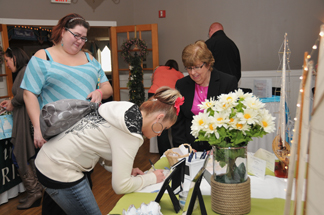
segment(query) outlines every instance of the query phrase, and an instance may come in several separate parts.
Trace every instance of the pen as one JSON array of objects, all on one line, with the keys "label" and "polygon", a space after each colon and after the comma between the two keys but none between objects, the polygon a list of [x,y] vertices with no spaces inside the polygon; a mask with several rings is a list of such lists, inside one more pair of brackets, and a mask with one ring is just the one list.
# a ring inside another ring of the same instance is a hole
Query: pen
[{"label": "pen", "polygon": [[188,158],[188,162],[191,162],[193,155],[193,151],[192,151],[189,156]]},{"label": "pen", "polygon": [[154,171],[156,170],[151,160],[149,158],[149,161]]},{"label": "pen", "polygon": [[200,159],[203,159],[205,155],[206,151],[205,149],[204,152],[201,154]]}]

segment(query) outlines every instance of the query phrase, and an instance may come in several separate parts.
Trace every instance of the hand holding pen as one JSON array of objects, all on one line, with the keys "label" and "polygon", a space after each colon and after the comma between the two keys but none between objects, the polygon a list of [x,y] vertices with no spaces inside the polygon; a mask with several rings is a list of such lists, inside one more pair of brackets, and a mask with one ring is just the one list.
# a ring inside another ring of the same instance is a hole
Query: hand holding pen
[{"label": "hand holding pen", "polygon": [[155,174],[157,179],[157,183],[162,182],[165,178],[165,176],[162,169],[160,169],[156,170],[152,161],[149,159],[149,161],[154,171],[153,173]]}]

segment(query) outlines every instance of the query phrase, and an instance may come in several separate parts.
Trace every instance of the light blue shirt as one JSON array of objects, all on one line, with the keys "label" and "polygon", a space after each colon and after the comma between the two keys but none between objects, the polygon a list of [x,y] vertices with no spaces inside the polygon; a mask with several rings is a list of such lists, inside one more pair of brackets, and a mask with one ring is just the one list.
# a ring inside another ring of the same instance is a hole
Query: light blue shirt
[{"label": "light blue shirt", "polygon": [[96,89],[99,77],[101,83],[108,81],[108,80],[98,61],[94,58],[91,60],[88,53],[85,53],[89,62],[83,65],[75,66],[69,66],[54,62],[48,51],[44,50],[50,59],[46,60],[33,56],[29,62],[26,69],[25,74],[20,87],[34,93],[38,98],[39,104],[41,109],[45,104],[63,99],[75,99],[86,100],[88,94]]}]

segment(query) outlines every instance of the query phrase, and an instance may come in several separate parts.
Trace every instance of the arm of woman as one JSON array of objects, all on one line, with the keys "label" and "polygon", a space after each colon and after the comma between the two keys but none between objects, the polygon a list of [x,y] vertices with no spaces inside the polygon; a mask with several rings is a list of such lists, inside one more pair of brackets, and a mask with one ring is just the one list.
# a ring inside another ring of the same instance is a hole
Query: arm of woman
[{"label": "arm of woman", "polygon": [[133,192],[141,189],[147,186],[152,184],[157,183],[157,179],[156,175],[152,172],[143,175],[139,174],[132,176],[133,170],[133,166],[134,160],[138,150],[142,143],[142,139],[131,137],[131,135],[125,133],[121,134],[117,131],[113,138],[112,136],[110,139],[112,151],[112,186],[114,190],[117,194],[121,194]]},{"label": "arm of woman", "polygon": [[106,82],[101,83],[99,89],[96,90],[90,93],[87,97],[87,98],[91,98],[91,102],[95,102],[99,103],[103,100],[101,99],[106,99],[113,95],[113,90],[109,82],[108,81]]},{"label": "arm of woman", "polygon": [[36,95],[31,92],[27,90],[24,90],[24,94],[23,96],[27,111],[30,119],[33,125],[34,129],[34,144],[36,148],[41,148],[46,141],[43,137],[41,133],[39,118],[40,114],[40,110],[39,103],[37,99]]}]

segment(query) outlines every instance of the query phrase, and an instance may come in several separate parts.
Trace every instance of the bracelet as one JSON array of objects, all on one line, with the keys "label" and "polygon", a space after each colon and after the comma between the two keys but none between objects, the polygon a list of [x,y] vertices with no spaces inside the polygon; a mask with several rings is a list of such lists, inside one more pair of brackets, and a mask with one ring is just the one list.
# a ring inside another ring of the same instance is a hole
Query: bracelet
[{"label": "bracelet", "polygon": [[102,91],[101,93],[101,90],[97,89],[96,89],[96,91],[99,91],[101,95],[101,101],[103,97]]}]

